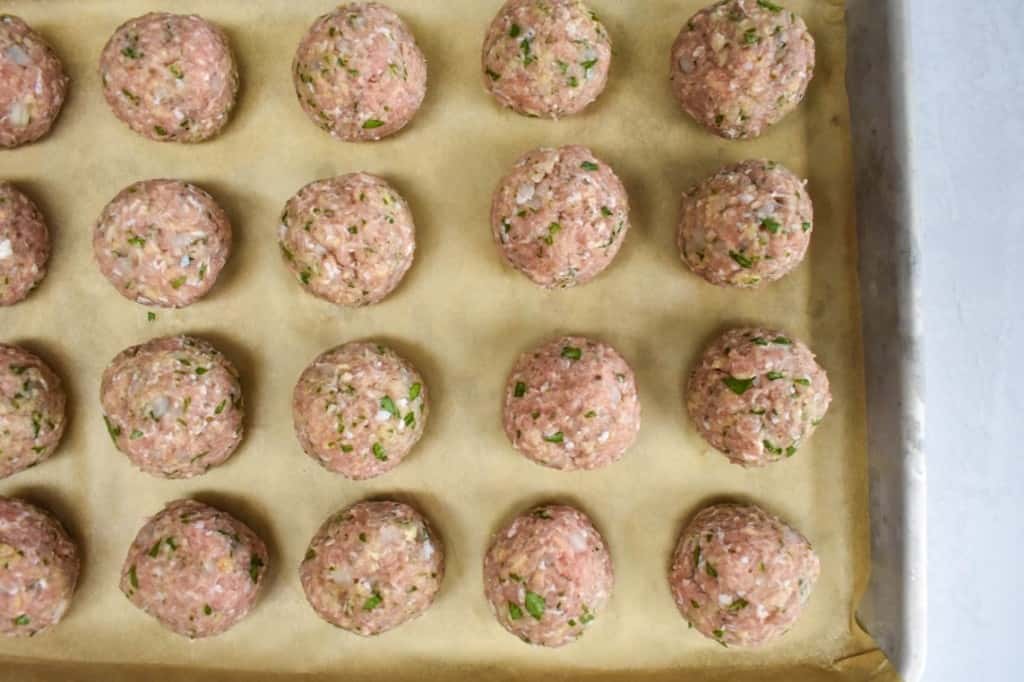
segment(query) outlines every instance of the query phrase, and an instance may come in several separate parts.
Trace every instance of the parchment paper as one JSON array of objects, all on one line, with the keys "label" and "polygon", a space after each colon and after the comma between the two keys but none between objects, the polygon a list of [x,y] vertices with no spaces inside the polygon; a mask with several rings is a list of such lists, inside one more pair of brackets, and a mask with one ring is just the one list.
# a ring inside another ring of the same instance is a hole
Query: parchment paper
[{"label": "parchment paper", "polygon": [[[82,545],[85,569],[69,615],[53,632],[30,640],[0,640],[0,671],[5,679],[161,680],[212,679],[374,678],[456,679],[555,678],[658,679],[801,680],[892,680],[896,674],[853,619],[869,570],[864,406],[842,0],[787,0],[807,21],[817,41],[817,71],[804,106],[758,141],[726,142],[701,131],[679,111],[668,89],[666,55],[678,29],[705,0],[590,0],[611,33],[616,50],[608,90],[584,115],[557,122],[527,119],[499,109],[479,83],[479,49],[499,0],[389,1],[412,27],[429,60],[429,93],[409,129],[383,142],[362,145],[337,142],[311,124],[295,101],[289,68],[297,42],[314,18],[332,7],[331,1],[25,1],[4,3],[4,11],[21,15],[53,44],[73,77],[69,99],[54,132],[39,144],[0,153],[0,176],[14,181],[41,205],[56,240],[49,275],[27,302],[0,311],[0,341],[23,343],[53,364],[69,388],[70,428],[57,454],[43,465],[0,482],[0,495],[21,495],[54,509]],[[699,507],[719,499],[754,500],[791,521],[809,537],[822,558],[823,572],[804,616],[786,638],[761,650],[725,649],[687,629],[665,584],[669,558],[682,525]],[[230,462],[195,480],[162,481],[138,472],[113,448],[101,420],[97,394],[101,371],[118,351],[159,334],[198,333],[222,348],[241,370],[248,411],[246,438]],[[702,347],[724,327],[741,323],[775,325],[808,341],[829,373],[835,398],[827,419],[794,459],[747,472],[705,447],[684,414],[681,385]],[[619,256],[599,280],[575,290],[544,292],[503,264],[491,239],[488,218],[491,190],[517,157],[533,146],[584,143],[614,167],[630,191],[633,227]],[[375,639],[358,638],[317,619],[303,597],[296,570],[309,538],[329,512],[377,495],[413,502],[433,520],[445,539],[449,567],[440,598],[423,617]],[[615,345],[636,369],[644,415],[639,441],[620,463],[596,472],[566,473],[543,469],[515,453],[499,427],[502,387],[517,354],[556,333],[592,334]],[[129,604],[117,588],[118,568],[139,525],[167,501],[191,495],[235,513],[265,537],[273,557],[262,598],[250,616],[222,637],[192,642],[171,634]],[[186,146],[145,141],[114,119],[102,98],[96,63],[103,44],[122,20],[156,9],[201,13],[226,28],[241,67],[240,103],[223,135],[206,144]],[[349,339],[384,339],[416,362],[429,384],[434,406],[423,441],[399,469],[372,481],[352,482],[327,472],[300,451],[290,424],[290,392],[301,370],[319,352]],[[555,651],[526,646],[497,626],[482,595],[481,560],[492,532],[517,511],[541,500],[567,500],[590,513],[611,547],[618,581],[610,606],[579,642]],[[286,198],[312,180],[361,169],[389,178],[411,202],[419,233],[415,265],[397,292],[380,305],[358,311],[335,308],[303,292],[280,261],[274,227]],[[684,269],[673,242],[679,193],[721,165],[749,157],[772,157],[808,178],[817,218],[807,262],[783,281],[757,293],[715,289]],[[91,226],[107,201],[133,180],[171,176],[200,183],[225,207],[235,227],[235,251],[210,297],[182,311],[157,311],[157,321],[147,321],[147,309],[119,297],[91,259]]]}]

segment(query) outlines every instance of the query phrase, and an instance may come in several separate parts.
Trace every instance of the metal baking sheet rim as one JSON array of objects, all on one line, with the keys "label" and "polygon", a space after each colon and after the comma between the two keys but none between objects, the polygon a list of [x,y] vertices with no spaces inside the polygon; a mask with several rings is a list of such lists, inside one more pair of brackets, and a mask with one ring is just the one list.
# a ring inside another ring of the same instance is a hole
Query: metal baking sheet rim
[{"label": "metal baking sheet rim", "polygon": [[923,680],[927,638],[926,543],[926,484],[923,442],[924,418],[921,354],[922,323],[919,304],[919,253],[909,176],[912,166],[906,103],[910,100],[909,63],[909,17],[902,1],[848,0],[848,88],[854,146],[860,282],[867,393],[872,567],[871,580],[857,615],[863,627],[874,636],[906,682]]}]

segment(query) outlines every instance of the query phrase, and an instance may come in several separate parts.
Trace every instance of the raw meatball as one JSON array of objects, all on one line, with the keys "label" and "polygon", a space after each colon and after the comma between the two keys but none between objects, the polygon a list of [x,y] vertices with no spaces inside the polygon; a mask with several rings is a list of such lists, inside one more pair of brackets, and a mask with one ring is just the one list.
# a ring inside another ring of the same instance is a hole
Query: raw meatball
[{"label": "raw meatball", "polygon": [[753,505],[719,504],[702,509],[683,532],[674,554],[669,580],[674,599],[683,616],[702,634],[727,646],[757,646],[785,634],[797,619],[819,575],[819,560],[806,538],[775,516]]},{"label": "raw meatball", "polygon": [[556,148],[540,148],[523,155],[499,184],[492,201],[491,222],[494,238],[506,260],[537,284],[546,288],[565,288],[588,282],[602,272],[611,262],[619,250],[629,228],[629,203],[625,188],[610,166],[596,158],[590,150],[580,145]]},{"label": "raw meatball", "polygon": [[794,455],[824,417],[831,401],[828,377],[806,345],[775,330],[756,328],[742,328],[726,332],[707,348],[689,380],[686,403],[688,411],[701,436],[731,461],[744,467],[759,467]]},{"label": "raw meatball", "polygon": [[427,388],[420,374],[411,364],[389,348],[376,343],[352,342],[323,353],[302,373],[294,390],[292,407],[294,427],[301,446],[305,452],[329,470],[357,480],[378,476],[398,466],[422,436],[429,412]]},{"label": "raw meatball", "polygon": [[767,0],[727,0],[701,10],[690,19],[678,35],[671,52],[671,77],[672,89],[683,110],[714,134],[731,139],[756,137],[793,110],[802,100],[813,74],[815,62],[815,44],[802,18]]},{"label": "raw meatball", "polygon": [[106,425],[115,446],[143,471],[163,478],[187,478],[202,474],[227,460],[239,445],[243,431],[243,400],[237,370],[220,352],[207,342],[188,336],[161,337],[127,349],[118,354],[103,373],[100,395]]},{"label": "raw meatball", "polygon": [[682,259],[694,272],[714,285],[750,288],[759,287],[783,277],[800,264],[810,243],[813,220],[813,207],[804,182],[788,169],[774,162],[751,160],[726,167],[690,189],[682,198],[677,240]]},{"label": "raw meatball", "polygon": [[43,217],[36,204],[9,183],[0,181],[0,306],[7,306],[22,301],[40,283],[46,273],[46,267],[50,252],[49,232]]},{"label": "raw meatball", "polygon": [[60,523],[45,510],[18,499],[0,497],[0,634],[10,637],[32,636],[48,630],[62,619],[71,601],[78,577],[80,562],[77,548]]},{"label": "raw meatball", "polygon": [[415,250],[415,228],[409,205],[384,179],[365,173],[354,173],[309,183],[287,202],[278,230],[279,244],[287,264],[303,286],[316,296],[339,305],[361,306],[379,302],[396,288],[412,264]]},{"label": "raw meatball", "polygon": [[538,507],[519,516],[497,534],[485,557],[483,571],[485,594],[499,623],[507,630],[529,644],[558,647],[576,640],[605,607],[611,595],[614,579],[612,562],[604,540],[585,514],[569,506],[551,505]]},{"label": "raw meatball", "polygon": [[484,41],[482,59],[484,85],[502,105],[521,114],[555,119],[578,113],[594,101],[606,86],[613,48],[607,32],[595,13],[579,0],[508,0],[491,23]]},{"label": "raw meatball", "polygon": [[131,602],[174,632],[192,639],[212,636],[225,632],[247,615],[255,602],[268,565],[268,554],[264,542],[247,526],[227,513],[193,500],[181,499],[170,503],[141,527],[130,548],[121,571],[120,588]]},{"label": "raw meatball", "polygon": [[104,209],[94,229],[93,250],[101,271],[123,296],[142,304],[174,308],[187,306],[204,296],[213,286],[229,255],[232,241],[231,225],[225,213],[208,193],[195,185],[176,180],[150,180],[136,183],[121,191]]},{"label": "raw meatball", "polygon": [[160,12],[147,14],[122,24],[108,41],[100,57],[100,71],[105,97],[115,115],[137,133],[156,141],[199,142],[215,136],[225,125],[234,106],[239,84],[238,70],[226,36],[220,28],[197,15],[179,15]]},{"label": "raw meatball", "polygon": [[299,570],[302,585],[308,601],[320,617],[336,626],[363,636],[375,635],[396,627],[422,614],[433,602],[440,588],[444,573],[444,554],[441,542],[424,517],[408,505],[390,501],[361,502],[329,517],[313,538]]},{"label": "raw meatball", "polygon": [[399,16],[387,6],[372,1],[344,4],[315,21],[300,43],[293,62],[293,78],[297,96],[303,109],[314,123],[334,136],[347,141],[373,141],[396,133],[409,123],[418,110],[426,94],[427,65],[411,31]]},{"label": "raw meatball", "polygon": [[62,436],[65,426],[65,411],[66,397],[60,379],[41,359],[26,350],[14,345],[0,344],[0,479],[36,465],[52,455]]},{"label": "raw meatball", "polygon": [[514,446],[527,457],[540,464],[562,470],[595,469],[619,460],[636,439],[640,425],[641,409],[633,371],[622,356],[611,346],[582,337],[566,336],[546,342],[534,350],[520,356],[508,379],[504,404],[504,430]]},{"label": "raw meatball", "polygon": [[0,147],[13,148],[39,139],[49,131],[59,114],[65,98],[69,80],[58,57],[47,43],[20,18],[3,13],[0,17]]}]

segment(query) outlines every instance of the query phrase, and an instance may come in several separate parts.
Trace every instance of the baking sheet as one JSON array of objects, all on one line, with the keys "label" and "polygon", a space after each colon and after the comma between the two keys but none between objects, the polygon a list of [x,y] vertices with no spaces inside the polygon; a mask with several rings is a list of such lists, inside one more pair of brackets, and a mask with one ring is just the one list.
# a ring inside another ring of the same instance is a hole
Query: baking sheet
[{"label": "baking sheet", "polygon": [[[479,84],[479,43],[500,2],[390,0],[412,27],[431,65],[428,99],[408,130],[384,142],[362,145],[338,143],[311,125],[294,99],[289,66],[298,39],[330,2],[174,2],[173,11],[197,11],[226,28],[240,64],[242,87],[236,112],[222,136],[198,146],[163,145],[141,139],[113,118],[102,99],[95,63],[106,38],[124,19],[168,6],[146,0],[6,2],[53,43],[72,76],[71,94],[53,134],[40,144],[0,154],[0,172],[40,202],[56,240],[49,276],[26,303],[0,311],[0,340],[25,344],[51,362],[67,383],[71,410],[68,433],[56,457],[41,466],[0,482],[0,494],[24,496],[53,508],[82,545],[85,563],[75,602],[60,628],[32,640],[0,642],[4,673],[26,679],[193,679],[199,669],[205,679],[320,677],[498,679],[535,677],[672,678],[686,670],[706,679],[896,679],[885,658],[853,620],[869,571],[865,415],[842,0],[794,0],[786,5],[804,16],[817,40],[817,74],[801,109],[756,142],[726,142],[702,132],[678,111],[667,86],[667,51],[677,31],[703,0],[593,1],[616,46],[607,92],[582,116],[557,122],[526,119],[498,109]],[[824,569],[804,616],[786,639],[760,650],[725,649],[687,630],[672,601],[664,576],[681,525],[701,506],[720,499],[754,500],[791,521],[812,540]],[[240,368],[248,406],[247,438],[229,463],[196,480],[164,482],[139,473],[111,446],[96,400],[101,371],[117,351],[158,334],[198,333],[220,347]],[[743,471],[703,445],[682,411],[682,381],[703,346],[724,327],[742,323],[772,324],[808,341],[829,373],[835,400],[827,419],[794,459],[760,471]],[[489,198],[497,180],[521,153],[535,146],[584,143],[615,168],[631,193],[633,228],[613,266],[594,283],[570,291],[542,292],[501,262],[488,228]],[[320,622],[304,601],[296,570],[310,536],[330,511],[378,495],[414,502],[434,521],[447,543],[448,570],[440,598],[422,618],[369,641]],[[262,598],[249,618],[221,637],[192,643],[172,635],[128,604],[116,587],[119,564],[140,523],[168,500],[191,495],[237,514],[266,539],[273,558]],[[592,334],[617,346],[636,369],[645,420],[637,443],[621,462],[598,472],[547,471],[514,453],[500,429],[503,380],[518,354],[554,333]],[[431,389],[433,408],[425,437],[409,459],[385,477],[357,483],[329,474],[300,452],[290,425],[290,390],[303,367],[325,348],[360,337],[388,341],[417,364]],[[415,264],[397,292],[379,306],[357,310],[337,309],[302,292],[283,266],[274,240],[276,219],[287,197],[311,179],[360,169],[391,179],[412,204],[420,243]],[[550,651],[526,646],[497,626],[482,595],[481,560],[491,533],[520,509],[544,499],[572,502],[591,514],[612,550],[618,580],[610,606],[577,644]],[[90,227],[105,203],[129,182],[150,177],[181,177],[206,187],[226,209],[235,227],[236,248],[212,294],[196,305],[147,320],[147,309],[122,299],[99,273],[91,258]],[[761,292],[714,289],[686,271],[674,247],[675,216],[681,191],[722,164],[749,157],[772,157],[808,178],[817,223],[807,262],[791,276]]]}]

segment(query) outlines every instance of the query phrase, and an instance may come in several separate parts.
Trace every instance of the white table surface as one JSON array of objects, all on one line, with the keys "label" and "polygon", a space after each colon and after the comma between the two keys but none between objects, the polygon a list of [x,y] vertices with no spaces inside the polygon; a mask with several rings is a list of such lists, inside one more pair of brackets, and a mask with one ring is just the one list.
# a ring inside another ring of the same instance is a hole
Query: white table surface
[{"label": "white table surface", "polygon": [[1021,390],[1024,386],[1024,126],[1024,0],[984,0],[978,4],[952,0],[909,0],[912,29],[910,112],[915,203],[924,271],[923,304],[925,323],[929,553],[929,649],[924,680],[931,682],[1024,680],[1024,646],[1020,624],[1024,606],[1024,432]]}]

